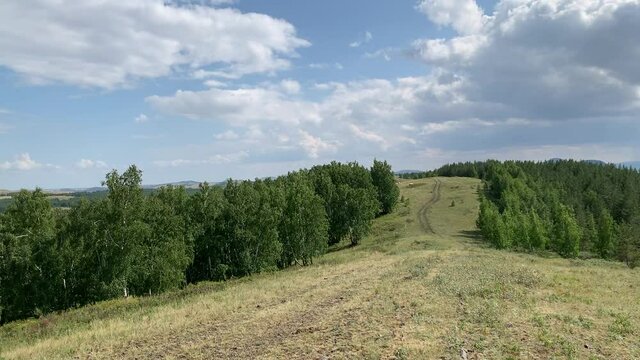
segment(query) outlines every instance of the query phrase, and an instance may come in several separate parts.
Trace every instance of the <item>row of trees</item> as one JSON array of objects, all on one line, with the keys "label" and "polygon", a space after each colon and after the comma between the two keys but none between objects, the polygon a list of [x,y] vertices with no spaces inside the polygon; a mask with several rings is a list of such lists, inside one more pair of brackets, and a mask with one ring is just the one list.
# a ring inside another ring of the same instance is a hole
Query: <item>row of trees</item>
[{"label": "row of trees", "polygon": [[167,186],[147,196],[141,188],[142,172],[133,166],[121,174],[113,170],[105,177],[109,195],[103,199],[83,200],[69,210],[53,209],[42,190],[20,192],[0,218],[0,323],[121,296],[154,294],[204,280],[222,280],[295,265],[308,265],[331,245],[346,239],[355,246],[366,235],[375,216],[393,211],[399,193],[390,167],[386,162],[374,161],[373,168],[367,169],[355,163],[344,164],[334,163],[296,172],[274,179],[236,182],[229,180],[224,187],[204,185],[194,194],[189,196],[184,188]]},{"label": "row of trees", "polygon": [[485,180],[478,223],[484,238],[499,248],[514,248],[526,250],[552,250],[566,257],[588,256],[622,260],[632,267],[640,264],[640,173],[635,170],[585,162],[556,160],[544,162],[522,162],[508,161],[503,163],[495,161],[453,164],[435,171],[438,176],[476,176]]}]

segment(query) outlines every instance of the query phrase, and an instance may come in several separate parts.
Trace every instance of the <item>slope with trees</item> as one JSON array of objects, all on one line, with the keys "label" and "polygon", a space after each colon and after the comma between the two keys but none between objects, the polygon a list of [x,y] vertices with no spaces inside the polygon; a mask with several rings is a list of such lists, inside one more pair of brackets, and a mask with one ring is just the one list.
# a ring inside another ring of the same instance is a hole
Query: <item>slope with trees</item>
[{"label": "slope with trees", "polygon": [[334,163],[296,172],[274,179],[247,181],[228,181],[225,187],[213,187],[203,183],[192,196],[182,187],[166,186],[146,195],[142,187],[142,172],[134,165],[121,174],[114,170],[107,175],[103,185],[109,189],[106,197],[83,199],[68,210],[54,209],[42,191],[22,191],[15,196],[5,212],[0,214],[0,323],[123,296],[156,294],[204,280],[224,280],[296,265],[309,265],[331,245],[344,240],[355,246],[369,233],[372,221],[378,214],[391,212],[399,194],[389,164],[376,161],[371,171],[355,163]]}]

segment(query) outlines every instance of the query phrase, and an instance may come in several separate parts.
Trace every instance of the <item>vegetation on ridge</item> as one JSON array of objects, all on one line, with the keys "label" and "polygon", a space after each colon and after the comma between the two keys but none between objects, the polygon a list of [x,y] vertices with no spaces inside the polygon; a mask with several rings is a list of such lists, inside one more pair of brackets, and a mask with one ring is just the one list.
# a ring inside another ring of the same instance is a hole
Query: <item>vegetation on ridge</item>
[{"label": "vegetation on ridge", "polygon": [[[336,162],[272,179],[236,182],[229,180],[224,188],[204,184],[190,197],[183,187],[166,186],[146,197],[141,186],[142,172],[133,166],[121,174],[114,170],[107,175],[104,183],[109,191],[106,198],[82,201],[69,210],[53,209],[42,191],[21,191],[0,218],[0,323],[80,306],[112,298],[160,293],[204,280],[223,280],[286,267],[296,264],[308,265],[331,245],[346,239],[354,246],[369,233],[372,219],[381,212],[389,212],[397,202],[398,194],[391,169],[386,162],[375,161],[371,171],[355,163],[341,164]],[[383,191],[390,191],[390,195],[381,196]]]}]

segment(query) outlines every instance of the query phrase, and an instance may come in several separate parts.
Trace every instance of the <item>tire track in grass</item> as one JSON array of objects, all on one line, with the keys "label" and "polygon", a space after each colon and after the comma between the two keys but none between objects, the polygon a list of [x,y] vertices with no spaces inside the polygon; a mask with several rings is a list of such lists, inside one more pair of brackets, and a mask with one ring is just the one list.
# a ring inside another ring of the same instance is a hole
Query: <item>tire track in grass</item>
[{"label": "tire track in grass", "polygon": [[441,194],[440,190],[441,186],[441,181],[435,178],[435,183],[432,194],[432,198],[425,202],[421,208],[418,213],[418,217],[422,228],[426,233],[436,234],[431,224],[427,215],[428,210],[436,203],[440,200]]}]

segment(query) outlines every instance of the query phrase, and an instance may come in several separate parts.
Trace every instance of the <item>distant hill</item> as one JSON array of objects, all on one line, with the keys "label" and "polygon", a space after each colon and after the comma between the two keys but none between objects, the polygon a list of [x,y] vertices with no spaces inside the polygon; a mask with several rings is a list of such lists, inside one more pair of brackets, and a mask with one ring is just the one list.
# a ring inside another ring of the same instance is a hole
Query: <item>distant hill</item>
[{"label": "distant hill", "polygon": [[582,162],[586,163],[602,165],[606,165],[608,163],[603,161],[591,159],[592,160],[582,160]]},{"label": "distant hill", "polygon": [[395,174],[398,175],[406,174],[419,173],[424,172],[424,170],[398,170],[400,171],[395,171]]},{"label": "distant hill", "polygon": [[[574,161],[578,161],[591,164],[605,165],[608,163],[606,162],[601,160],[593,159],[589,159],[585,160],[576,160]],[[575,160],[573,159],[568,159],[556,158],[552,158],[547,161],[552,162],[557,162],[567,160]]]},{"label": "distant hill", "polygon": [[188,189],[196,189],[200,187],[201,182],[193,181],[188,180],[190,181],[184,181],[168,183],[163,184],[149,185],[143,185],[142,188],[145,189],[157,189],[164,186],[174,186],[178,187],[180,186],[184,187]]},{"label": "distant hill", "polygon": [[635,168],[640,170],[640,161],[631,161],[627,162],[624,162],[619,164],[619,165],[627,167]]},{"label": "distant hill", "polygon": [[[90,193],[95,193],[108,191],[106,187],[91,187],[89,188],[58,188],[44,189],[44,192],[48,194],[67,194]],[[159,184],[142,185],[142,188],[146,190],[154,190],[164,186],[182,186],[188,189],[198,189],[201,182],[194,181],[188,180],[190,181],[183,181]],[[0,195],[4,194],[8,194],[17,192],[17,190],[0,190]],[[210,182],[211,185],[216,185],[223,184],[223,182]]]}]

